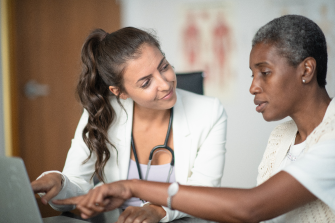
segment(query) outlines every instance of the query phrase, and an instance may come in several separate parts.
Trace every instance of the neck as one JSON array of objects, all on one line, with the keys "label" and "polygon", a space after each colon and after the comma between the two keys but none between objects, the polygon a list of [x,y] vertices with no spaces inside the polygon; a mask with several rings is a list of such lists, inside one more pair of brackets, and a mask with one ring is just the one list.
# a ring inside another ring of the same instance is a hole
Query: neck
[{"label": "neck", "polygon": [[135,103],[134,104],[134,118],[144,124],[147,123],[153,125],[151,124],[155,123],[159,124],[164,123],[169,119],[170,115],[170,109],[162,110],[150,109],[142,107]]},{"label": "neck", "polygon": [[305,141],[309,134],[311,134],[314,129],[321,123],[323,119],[329,104],[331,100],[325,89],[319,88],[317,93],[314,92],[305,96],[306,99],[300,102],[297,111],[291,117],[295,122],[298,128],[298,132],[296,138],[295,144],[301,143],[301,142]]}]

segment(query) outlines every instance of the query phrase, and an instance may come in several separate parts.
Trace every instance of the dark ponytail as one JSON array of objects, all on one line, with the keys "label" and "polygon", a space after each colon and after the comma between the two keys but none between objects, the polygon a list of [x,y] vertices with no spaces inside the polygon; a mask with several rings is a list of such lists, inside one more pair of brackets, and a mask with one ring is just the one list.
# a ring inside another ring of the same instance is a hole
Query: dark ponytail
[{"label": "dark ponytail", "polygon": [[82,136],[85,143],[88,147],[90,151],[90,156],[83,162],[85,163],[90,159],[93,152],[96,154],[97,158],[95,165],[95,173],[99,180],[104,182],[104,173],[103,169],[110,157],[110,152],[107,146],[107,143],[116,149],[116,147],[109,141],[107,133],[110,125],[116,117],[115,112],[110,103],[110,97],[114,95],[109,91],[109,86],[113,86],[119,88],[119,94],[115,97],[122,108],[119,98],[121,93],[126,92],[123,85],[123,72],[127,64],[127,60],[139,58],[141,54],[141,45],[148,44],[157,47],[160,51],[160,45],[156,38],[152,35],[142,30],[131,27],[127,27],[110,34],[101,29],[94,30],[87,38],[83,46],[81,54],[81,58],[83,65],[76,91],[78,97],[84,109],[86,109],[89,115],[88,122],[83,131]]}]

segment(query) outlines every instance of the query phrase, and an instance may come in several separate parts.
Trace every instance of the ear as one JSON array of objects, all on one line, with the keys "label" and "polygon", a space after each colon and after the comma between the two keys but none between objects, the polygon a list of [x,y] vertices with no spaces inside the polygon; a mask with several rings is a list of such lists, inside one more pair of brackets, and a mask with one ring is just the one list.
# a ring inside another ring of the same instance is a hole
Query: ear
[{"label": "ear", "polygon": [[[116,96],[119,95],[120,91],[118,87],[113,86],[109,86],[109,90]],[[121,99],[126,100],[128,97],[129,96],[125,93],[121,93],[120,96]]]},{"label": "ear", "polygon": [[303,61],[301,62],[301,66],[303,66],[302,82],[302,83],[306,84],[311,82],[315,76],[315,80],[316,78],[316,62],[314,58],[312,57],[308,57]]}]

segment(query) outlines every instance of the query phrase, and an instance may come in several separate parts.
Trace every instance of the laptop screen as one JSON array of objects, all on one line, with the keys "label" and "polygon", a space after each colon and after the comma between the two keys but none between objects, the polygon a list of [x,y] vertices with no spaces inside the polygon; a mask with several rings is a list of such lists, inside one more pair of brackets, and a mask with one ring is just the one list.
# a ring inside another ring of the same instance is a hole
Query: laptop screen
[{"label": "laptop screen", "polygon": [[23,161],[19,158],[16,158],[0,156],[0,210],[1,222],[15,222],[38,223],[43,223],[37,204],[35,197],[33,193]]}]

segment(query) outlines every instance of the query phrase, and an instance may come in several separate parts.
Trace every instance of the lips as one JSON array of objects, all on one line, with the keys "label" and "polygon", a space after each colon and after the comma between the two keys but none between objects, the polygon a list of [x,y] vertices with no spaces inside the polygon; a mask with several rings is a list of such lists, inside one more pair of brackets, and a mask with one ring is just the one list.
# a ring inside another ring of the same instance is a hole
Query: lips
[{"label": "lips", "polygon": [[167,99],[168,99],[172,96],[173,90],[173,88],[171,88],[171,89],[165,96],[160,99],[164,99],[162,100]]},{"label": "lips", "polygon": [[269,102],[258,100],[255,99],[254,102],[256,106],[257,104],[256,111],[260,113],[264,112],[265,109],[268,103]]}]

